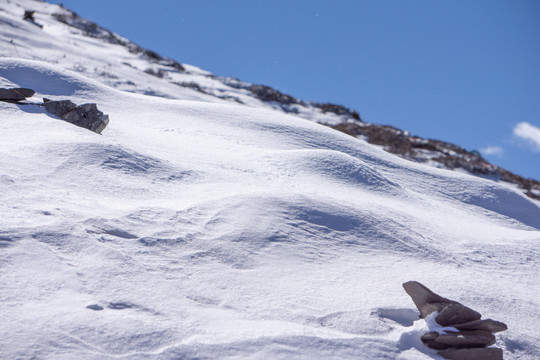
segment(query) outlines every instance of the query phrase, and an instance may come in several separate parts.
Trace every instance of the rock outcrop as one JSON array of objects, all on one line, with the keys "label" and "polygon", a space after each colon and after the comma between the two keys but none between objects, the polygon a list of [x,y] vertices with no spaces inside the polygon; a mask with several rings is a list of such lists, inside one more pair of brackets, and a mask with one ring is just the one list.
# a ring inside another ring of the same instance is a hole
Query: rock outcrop
[{"label": "rock outcrop", "polygon": [[372,144],[381,146],[387,151],[409,160],[421,163],[430,163],[435,164],[439,167],[449,169],[463,169],[473,175],[497,181],[507,182],[515,185],[526,195],[533,199],[540,200],[540,181],[525,178],[490,163],[476,151],[469,151],[453,144],[438,140],[422,138],[392,126],[367,123],[360,121],[356,121],[351,117],[349,121],[330,126],[337,130],[358,138],[362,138]]},{"label": "rock outcrop", "polygon": [[503,354],[501,349],[487,347],[495,344],[495,337],[493,333],[506,330],[507,326],[503,323],[490,319],[481,319],[481,314],[455,301],[442,297],[416,281],[410,281],[403,284],[404,289],[412,299],[419,311],[421,318],[425,318],[436,311],[435,321],[441,326],[454,328],[459,331],[447,331],[441,332],[433,331],[422,335],[421,340],[427,346],[433,349],[439,350],[438,354],[446,359],[457,360],[503,360]]},{"label": "rock outcrop", "polygon": [[109,116],[98,110],[96,103],[90,103],[78,105],[69,100],[53,101],[44,97],[43,103],[31,103],[22,101],[36,94],[34,90],[26,88],[0,88],[0,101],[4,101],[21,105],[35,105],[44,107],[47,112],[75,125],[81,127],[85,128],[100,134],[109,123]]},{"label": "rock outcrop", "polygon": [[35,93],[35,91],[31,89],[25,88],[0,88],[0,100],[3,101],[11,101],[15,102],[19,101],[26,100],[26,98],[32,97]]},{"label": "rock outcrop", "polygon": [[54,101],[44,98],[44,106],[47,112],[75,125],[85,128],[100,134],[109,123],[109,117],[97,109],[97,105],[94,103],[90,103],[78,105],[69,100]]}]

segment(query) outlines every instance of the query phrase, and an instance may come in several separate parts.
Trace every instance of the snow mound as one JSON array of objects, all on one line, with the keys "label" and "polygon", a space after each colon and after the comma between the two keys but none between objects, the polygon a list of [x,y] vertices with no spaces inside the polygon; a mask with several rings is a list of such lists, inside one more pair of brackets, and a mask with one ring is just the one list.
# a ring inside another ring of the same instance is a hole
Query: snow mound
[{"label": "snow mound", "polygon": [[86,94],[90,96],[94,96],[99,93],[103,96],[116,92],[110,88],[76,73],[64,70],[59,72],[57,67],[48,64],[40,61],[18,59],[2,58],[0,61],[0,76],[9,82],[4,82],[5,85],[9,84],[13,86],[20,86],[25,83],[25,87],[35,90],[37,94],[52,96],[74,96],[78,98]]}]

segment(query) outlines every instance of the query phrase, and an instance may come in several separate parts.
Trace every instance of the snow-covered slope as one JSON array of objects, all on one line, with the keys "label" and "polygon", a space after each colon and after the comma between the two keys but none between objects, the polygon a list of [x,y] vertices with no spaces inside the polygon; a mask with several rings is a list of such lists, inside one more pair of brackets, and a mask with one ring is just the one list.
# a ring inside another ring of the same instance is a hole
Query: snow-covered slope
[{"label": "snow-covered slope", "polygon": [[540,309],[538,285],[540,209],[521,194],[492,182],[411,163],[327,127],[271,111],[241,106],[159,98],[121,92],[60,68],[35,61],[0,59],[0,75],[7,84],[35,88],[41,97],[69,98],[78,103],[94,100],[112,119],[102,136],[43,114],[41,107],[1,103],[1,229],[2,326],[0,358],[88,359],[259,358],[287,359],[292,358],[421,358],[423,350],[411,348],[416,329],[409,324],[415,308],[399,285],[414,278],[475,308],[486,315],[506,322],[510,329],[498,337],[508,359],[532,359],[540,350],[536,316]]},{"label": "snow-covered slope", "polygon": [[[540,200],[540,182],[522,177],[488,162],[476,151],[470,151],[446,142],[413,136],[407,132],[388,126],[367,123],[361,120],[357,112],[340,105],[305,101],[280,92],[268,86],[251,84],[232,78],[217,76],[192,65],[182,64],[146,49],[62,7],[35,0],[0,0],[0,57],[13,57],[46,61],[80,73],[120,90],[175,99],[189,99],[217,103],[234,103],[252,107],[271,109],[327,125],[349,134],[366,140],[406,159],[427,164],[435,167],[456,170],[504,183],[520,190],[533,199]],[[34,11],[32,18],[23,21],[25,11]]]},{"label": "snow-covered slope", "polygon": [[[194,66],[179,63],[140,46],[60,6],[33,0],[0,0],[0,57],[14,57],[46,61],[77,72],[120,90],[175,99],[189,99],[217,103],[233,103],[253,107],[271,109],[327,125],[351,135],[368,141],[404,158],[436,167],[457,170],[503,183],[518,189],[533,199],[540,200],[540,182],[522,177],[488,162],[477,151],[470,151],[446,142],[418,137],[393,127],[368,123],[361,120],[357,112],[340,105],[305,101],[282,93],[267,86],[250,84],[237,79],[217,76]],[[33,16],[25,21],[23,17],[27,10],[34,11]]]},{"label": "snow-covered slope", "polygon": [[[238,89],[243,104],[172,84],[123,63],[165,66],[172,81],[185,75],[215,81],[201,70],[183,64],[183,71],[166,59],[149,60],[145,52],[128,52],[126,45],[103,45],[103,39],[64,31],[49,15],[62,9],[45,3],[20,0],[2,2],[2,47],[13,38],[13,58],[0,58],[0,86],[24,86],[38,91],[34,98],[69,99],[77,103],[95,102],[112,120],[101,136],[45,114],[40,106],[0,103],[0,299],[0,359],[14,359],[439,359],[419,342],[420,326],[414,305],[401,287],[402,282],[416,279],[436,291],[507,324],[510,330],[497,335],[497,345],[504,349],[506,359],[536,359],[540,351],[537,315],[540,311],[539,264],[540,208],[524,195],[498,183],[403,160],[365,142],[310,121],[284,113]],[[35,19],[43,28],[17,18],[28,5],[37,10]],[[174,99],[143,95],[150,82],[165,95]],[[101,77],[104,58],[119,79]],[[93,51],[88,60],[82,58],[81,40]],[[86,71],[70,71],[78,56]]]}]

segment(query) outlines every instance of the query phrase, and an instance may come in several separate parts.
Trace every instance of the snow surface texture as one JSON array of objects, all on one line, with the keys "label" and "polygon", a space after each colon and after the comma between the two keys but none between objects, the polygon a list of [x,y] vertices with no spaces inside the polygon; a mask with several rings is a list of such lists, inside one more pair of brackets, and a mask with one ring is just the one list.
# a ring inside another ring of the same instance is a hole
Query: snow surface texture
[{"label": "snow surface texture", "polygon": [[[400,285],[414,279],[443,295],[507,324],[510,330],[497,334],[497,346],[503,348],[506,359],[536,359],[540,353],[538,323],[540,308],[539,268],[540,208],[520,193],[497,183],[400,159],[362,141],[320,125],[265,107],[237,105],[178,86],[177,100],[127,93],[120,83],[107,86],[67,69],[60,52],[57,65],[17,58],[0,58],[0,86],[24,86],[37,90],[36,98],[69,99],[76,103],[95,102],[112,120],[101,136],[47,115],[39,106],[0,103],[0,217],[0,320],[0,358],[74,359],[439,359],[435,352],[422,345],[419,338],[432,324],[417,320],[415,306]],[[13,20],[24,11],[14,5],[36,5],[36,22],[47,25],[49,4],[25,1],[4,2],[0,18],[26,30],[8,35],[14,37],[36,31],[34,42],[49,42],[39,27]],[[49,56],[44,46],[34,48],[36,58]]]},{"label": "snow surface texture", "polygon": [[318,358],[413,359],[438,357],[418,342],[424,325],[412,323],[418,314],[400,284],[413,278],[510,326],[497,340],[508,359],[531,359],[540,352],[536,316],[540,309],[538,284],[540,208],[516,191],[486,180],[408,162],[351,137],[308,121],[267,110],[194,101],[171,100],[120,92],[63,69],[35,61],[2,58],[0,72],[3,83],[34,88],[40,97],[69,98],[78,103],[93,101],[112,117],[103,137],[46,115],[40,107],[1,103],[1,195],[0,270],[2,281],[0,358],[88,359],[257,358],[261,359]]}]

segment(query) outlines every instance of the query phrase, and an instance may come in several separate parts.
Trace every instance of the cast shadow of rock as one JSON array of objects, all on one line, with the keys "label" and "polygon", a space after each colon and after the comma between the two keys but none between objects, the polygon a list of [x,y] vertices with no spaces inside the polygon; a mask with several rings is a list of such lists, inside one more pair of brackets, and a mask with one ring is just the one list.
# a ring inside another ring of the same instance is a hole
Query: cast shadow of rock
[{"label": "cast shadow of rock", "polygon": [[36,104],[17,104],[18,108],[26,113],[35,114],[46,114],[50,116],[40,105]]}]

